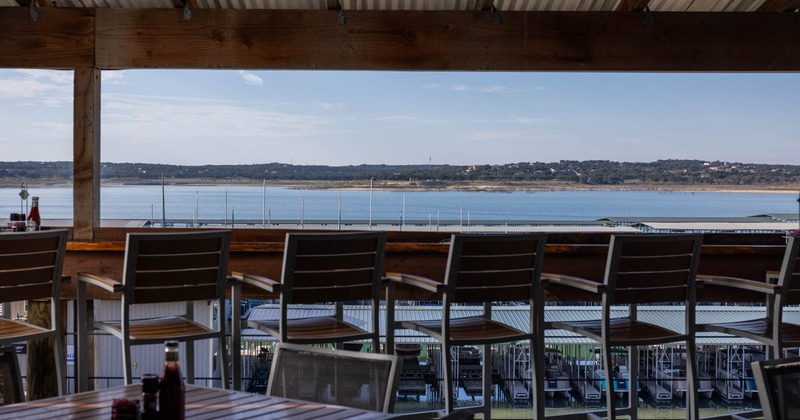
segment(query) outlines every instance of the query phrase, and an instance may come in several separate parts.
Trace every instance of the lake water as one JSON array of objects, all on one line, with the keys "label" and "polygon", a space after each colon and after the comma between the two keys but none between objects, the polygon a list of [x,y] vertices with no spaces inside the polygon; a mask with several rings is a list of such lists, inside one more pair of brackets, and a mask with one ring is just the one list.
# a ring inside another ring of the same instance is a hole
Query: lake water
[{"label": "lake water", "polygon": [[[485,192],[429,191],[341,190],[297,190],[279,187],[241,186],[165,186],[165,206],[167,219],[220,219],[253,220],[272,219],[339,220],[368,220],[371,212],[373,220],[453,220],[517,220],[594,220],[607,217],[742,217],[768,213],[798,213],[797,194],[765,193],[617,191],[543,191]],[[101,187],[101,219],[161,219],[162,191],[159,185],[115,185]],[[40,196],[40,210],[43,218],[72,218],[72,187],[29,187],[30,195]],[[20,210],[19,188],[0,188],[0,217]]]}]

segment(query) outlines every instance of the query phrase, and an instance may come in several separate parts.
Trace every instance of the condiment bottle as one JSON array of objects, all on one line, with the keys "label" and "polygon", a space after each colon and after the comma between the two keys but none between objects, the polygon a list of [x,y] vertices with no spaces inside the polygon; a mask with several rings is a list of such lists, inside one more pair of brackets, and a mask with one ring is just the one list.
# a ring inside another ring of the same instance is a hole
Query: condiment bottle
[{"label": "condiment bottle", "polygon": [[178,341],[167,341],[165,344],[165,361],[164,372],[161,379],[159,394],[159,414],[161,419],[180,420],[185,420],[185,387],[178,360],[179,360]]},{"label": "condiment bottle", "polygon": [[40,230],[41,222],[38,205],[39,197],[34,196],[32,199],[32,206],[29,214],[27,218],[28,224],[28,230]]},{"label": "condiment bottle", "polygon": [[157,408],[158,403],[159,381],[159,376],[156,374],[144,374],[141,379],[142,383],[142,392],[143,410],[141,416],[142,420],[154,420],[159,419],[159,416]]}]

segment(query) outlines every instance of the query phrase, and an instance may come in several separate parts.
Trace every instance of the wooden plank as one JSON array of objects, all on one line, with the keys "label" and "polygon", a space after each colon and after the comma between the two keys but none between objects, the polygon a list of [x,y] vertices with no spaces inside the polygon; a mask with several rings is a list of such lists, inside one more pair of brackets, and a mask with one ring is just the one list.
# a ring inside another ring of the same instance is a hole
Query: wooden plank
[{"label": "wooden plank", "polygon": [[452,302],[471,303],[484,302],[523,301],[531,300],[531,288],[528,284],[523,286],[502,286],[496,287],[492,286],[480,287],[458,288],[452,298]]},{"label": "wooden plank", "polygon": [[367,269],[372,269],[375,265],[376,254],[373,247],[373,251],[357,254],[335,254],[322,256],[312,255],[297,255],[295,261],[294,267],[295,271],[341,270],[356,269],[362,268]]},{"label": "wooden plank", "polygon": [[0,27],[3,35],[0,39],[0,68],[35,68],[68,69],[94,66],[94,9],[90,8],[71,9],[55,8],[38,9],[38,22],[32,21],[28,8],[16,7],[0,7]]},{"label": "wooden plank", "polygon": [[790,12],[800,8],[800,0],[765,0],[764,2],[758,9],[759,12]]},{"label": "wooden plank", "polygon": [[33,267],[51,266],[55,264],[56,253],[54,250],[49,252],[14,254],[6,254],[0,255],[0,272],[8,270],[26,269]]},{"label": "wooden plank", "polygon": [[125,9],[96,9],[97,66],[104,69],[155,68],[353,70],[612,71],[800,71],[800,26],[796,15],[789,13],[719,13],[659,12],[649,17],[642,13],[596,12],[503,12],[502,24],[494,24],[489,13],[478,11],[347,11],[347,24],[338,24],[335,10],[195,10],[190,21],[183,20],[182,10]]},{"label": "wooden plank", "polygon": [[292,291],[291,303],[310,303],[337,302],[353,300],[366,300],[371,299],[372,288],[371,285],[358,284],[351,286],[311,288],[299,288]]},{"label": "wooden plank", "polygon": [[[51,266],[36,267],[19,270],[0,270],[0,287],[7,288],[5,287],[21,286],[37,284],[45,284],[47,287],[51,287],[55,267]],[[42,295],[35,296],[34,298],[50,297],[50,292],[45,291]],[[4,294],[8,291],[4,289]],[[6,299],[5,295],[2,299]]]},{"label": "wooden plank", "polygon": [[641,11],[645,10],[648,6],[649,0],[620,0],[615,7],[614,11],[622,12],[626,12]]},{"label": "wooden plank", "polygon": [[77,68],[74,73],[73,160],[74,164],[73,173],[73,238],[77,241],[90,241],[94,239],[95,230],[100,224],[100,84],[100,71],[93,68]]},{"label": "wooden plank", "polygon": [[218,278],[219,271],[218,267],[206,267],[202,268],[197,268],[176,270],[160,271],[138,271],[136,274],[136,288],[159,287],[172,287],[170,286],[190,288],[211,285],[215,286]]}]

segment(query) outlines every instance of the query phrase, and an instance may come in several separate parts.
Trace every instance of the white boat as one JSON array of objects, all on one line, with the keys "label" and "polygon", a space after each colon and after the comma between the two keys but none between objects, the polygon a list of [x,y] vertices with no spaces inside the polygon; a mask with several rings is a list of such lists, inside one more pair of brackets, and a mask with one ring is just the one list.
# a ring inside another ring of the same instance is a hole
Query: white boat
[{"label": "white boat", "polygon": [[698,393],[700,397],[707,398],[711,399],[713,394],[714,388],[714,378],[709,374],[705,372],[699,371],[697,372],[699,385],[698,389]]},{"label": "white boat", "polygon": [[[494,362],[495,367],[499,365],[503,366],[503,379],[502,384],[504,393],[510,402],[515,405],[526,405],[530,404],[531,400],[530,386],[531,382],[531,374],[529,348],[526,346],[514,346],[507,349],[502,361],[498,362]],[[496,353],[494,357],[500,357]]]},{"label": "white boat", "polygon": [[680,369],[665,369],[658,371],[656,378],[658,379],[658,383],[673,394],[676,398],[684,398],[687,391],[686,376],[686,372]]},{"label": "white boat", "polygon": [[742,381],[737,372],[732,372],[726,369],[721,369],[717,371],[717,378],[715,382],[715,389],[723,399],[730,401],[739,401],[744,399],[744,393],[742,389]]},{"label": "white boat", "polygon": [[652,381],[648,383],[646,391],[650,396],[658,404],[671,403],[673,396],[671,392],[662,386],[657,382],[652,382]]},{"label": "white boat", "polygon": [[547,397],[553,397],[559,395],[567,396],[571,388],[568,374],[562,369],[563,363],[562,356],[560,350],[549,348],[545,350],[545,363],[544,367],[545,379],[545,392]]},{"label": "white boat", "polygon": [[[619,365],[614,367],[614,370],[612,374],[613,390],[618,397],[627,397],[627,395],[630,391],[630,383],[629,374],[625,365]],[[606,390],[606,382],[605,369],[597,368],[592,371],[592,377],[594,381],[594,386],[604,393]]]},{"label": "white boat", "polygon": [[[686,368],[685,349],[670,348],[662,351],[656,350],[651,373],[651,377],[655,380],[656,384],[667,390],[677,398],[684,399],[685,395],[688,391],[686,379]],[[711,398],[714,391],[714,378],[706,372],[702,372],[698,367],[697,373],[699,386],[698,391],[698,396],[706,398]]]},{"label": "white boat", "polygon": [[599,402],[603,397],[601,393],[593,384],[593,380],[592,375],[594,362],[586,361],[576,361],[571,367],[571,375],[572,385],[577,391],[580,396],[585,402],[594,403]]},{"label": "white boat", "polygon": [[[687,371],[679,369],[667,369],[662,372],[660,383],[670,390],[678,398],[684,399],[688,390],[686,380]],[[698,396],[705,398],[711,398],[714,390],[714,378],[710,375],[704,372],[697,372],[698,378]]]}]

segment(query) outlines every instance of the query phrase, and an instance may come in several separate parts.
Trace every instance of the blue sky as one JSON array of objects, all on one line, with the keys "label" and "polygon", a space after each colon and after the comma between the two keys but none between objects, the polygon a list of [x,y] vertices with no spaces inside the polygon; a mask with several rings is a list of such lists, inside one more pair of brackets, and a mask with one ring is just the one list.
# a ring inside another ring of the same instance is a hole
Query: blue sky
[{"label": "blue sky", "polygon": [[[660,159],[694,159],[795,165],[800,154],[800,74],[532,73],[437,72],[223,71],[130,70],[103,72],[102,132],[102,161],[189,164],[238,164],[275,162],[330,165],[371,164],[496,164],[516,162],[601,159],[620,161],[652,161]],[[72,160],[72,71],[0,70],[0,146],[5,152],[1,160]]]}]

